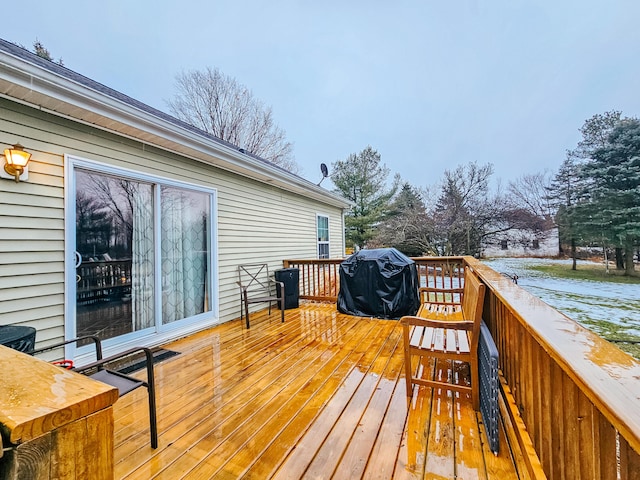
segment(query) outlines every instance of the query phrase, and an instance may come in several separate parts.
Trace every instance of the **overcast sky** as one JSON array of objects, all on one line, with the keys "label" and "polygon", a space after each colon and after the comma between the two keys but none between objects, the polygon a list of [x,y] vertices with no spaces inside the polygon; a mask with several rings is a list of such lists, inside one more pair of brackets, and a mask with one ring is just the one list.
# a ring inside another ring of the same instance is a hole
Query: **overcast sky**
[{"label": "overcast sky", "polygon": [[175,76],[179,71],[215,67],[251,89],[255,97],[272,107],[276,123],[285,130],[305,179],[320,181],[320,162],[329,165],[371,145],[393,173],[421,188],[439,182],[444,171],[472,161],[494,164],[494,179],[512,180],[524,174],[556,170],[580,137],[578,129],[592,115],[615,109],[627,116],[640,116],[640,0],[319,0],[200,0],[23,1],[5,2],[0,37],[30,48],[36,38],[67,67],[156,108],[168,111],[167,102],[175,93]]}]

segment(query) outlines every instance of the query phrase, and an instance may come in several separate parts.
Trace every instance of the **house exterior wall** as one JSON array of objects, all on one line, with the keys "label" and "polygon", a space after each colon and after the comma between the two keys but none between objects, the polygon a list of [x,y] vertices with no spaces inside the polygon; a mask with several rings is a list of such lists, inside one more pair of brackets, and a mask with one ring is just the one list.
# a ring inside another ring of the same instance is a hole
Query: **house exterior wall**
[{"label": "house exterior wall", "polygon": [[280,268],[284,258],[317,258],[316,214],[327,215],[330,220],[330,252],[332,257],[343,257],[342,209],[178,155],[74,121],[61,118],[0,97],[0,142],[6,145],[19,142],[32,154],[27,182],[0,181],[0,324],[27,324],[37,328],[39,342],[64,339],[65,312],[65,155],[214,189],[217,194],[217,250],[219,297],[219,318],[211,318],[212,322],[231,320],[239,316],[239,299],[236,283],[236,268],[239,263],[268,262],[273,269]]}]

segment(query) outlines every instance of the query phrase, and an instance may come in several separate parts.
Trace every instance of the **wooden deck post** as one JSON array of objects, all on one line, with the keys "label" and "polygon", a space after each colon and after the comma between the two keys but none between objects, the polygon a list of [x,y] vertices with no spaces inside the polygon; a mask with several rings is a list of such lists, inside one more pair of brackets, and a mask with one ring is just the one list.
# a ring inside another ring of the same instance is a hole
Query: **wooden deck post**
[{"label": "wooden deck post", "polygon": [[7,479],[30,478],[35,479],[66,478],[112,479],[114,474],[113,453],[113,413],[112,406],[118,397],[117,389],[17,351],[0,346],[0,429],[3,451],[0,457],[0,478]]}]

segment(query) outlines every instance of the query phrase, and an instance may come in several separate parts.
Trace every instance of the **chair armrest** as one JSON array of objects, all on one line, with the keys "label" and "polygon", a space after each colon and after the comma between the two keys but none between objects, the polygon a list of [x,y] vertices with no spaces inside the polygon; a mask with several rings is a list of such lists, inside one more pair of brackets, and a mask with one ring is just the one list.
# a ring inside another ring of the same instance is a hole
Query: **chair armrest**
[{"label": "chair armrest", "polygon": [[146,347],[135,347],[119,353],[118,353],[83,366],[71,369],[79,373],[94,369],[103,369],[104,365],[127,357],[135,353],[144,352],[146,359],[147,382],[152,389],[154,385],[153,355],[152,351]]},{"label": "chair armrest", "polygon": [[275,278],[268,278],[267,280],[269,285],[273,285],[277,287],[278,285],[280,288],[280,292],[284,292],[285,291],[285,287],[284,282],[275,280]]},{"label": "chair armrest", "polygon": [[96,336],[90,335],[86,335],[61,342],[45,347],[33,350],[27,353],[34,356],[41,353],[55,349],[68,344],[75,343],[79,342],[83,340],[92,340],[94,344],[96,351],[96,358],[99,362],[102,358],[102,353],[101,340]]},{"label": "chair armrest", "polygon": [[418,326],[438,328],[449,329],[472,330],[474,325],[474,321],[464,320],[442,320],[425,318],[413,316],[403,316],[400,320],[404,327]]},{"label": "chair armrest", "polygon": [[278,285],[283,289],[284,289],[284,282],[281,281],[271,280],[271,283],[275,283],[273,284]]}]

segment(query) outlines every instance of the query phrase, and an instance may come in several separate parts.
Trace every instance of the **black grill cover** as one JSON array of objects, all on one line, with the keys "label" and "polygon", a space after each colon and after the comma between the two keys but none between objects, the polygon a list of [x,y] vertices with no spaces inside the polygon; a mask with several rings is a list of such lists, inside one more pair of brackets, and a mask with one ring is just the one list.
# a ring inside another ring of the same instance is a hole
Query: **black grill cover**
[{"label": "black grill cover", "polygon": [[339,311],[349,315],[397,319],[405,315],[415,315],[419,307],[418,279],[416,266],[413,260],[393,248],[362,250],[350,256],[341,263],[339,272],[340,276],[340,288],[337,305]]}]

